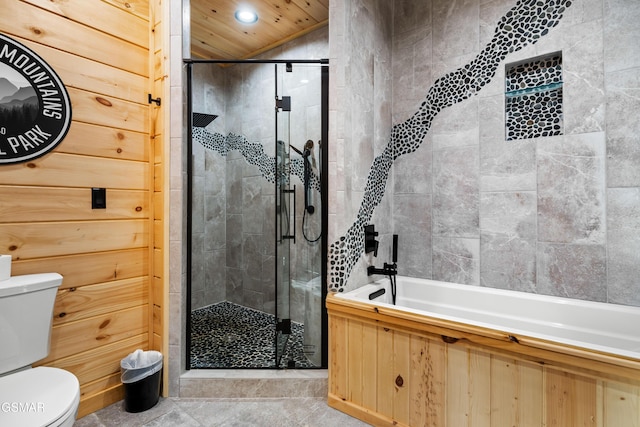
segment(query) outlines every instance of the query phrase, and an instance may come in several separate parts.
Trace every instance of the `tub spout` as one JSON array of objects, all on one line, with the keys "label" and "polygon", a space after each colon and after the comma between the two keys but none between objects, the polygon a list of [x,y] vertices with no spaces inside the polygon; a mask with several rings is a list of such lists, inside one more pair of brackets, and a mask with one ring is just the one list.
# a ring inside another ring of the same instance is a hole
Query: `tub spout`
[{"label": "tub spout", "polygon": [[388,276],[391,283],[391,288],[392,302],[395,306],[396,302],[396,283],[397,269],[397,265],[395,262],[391,264],[384,263],[382,269],[371,266],[367,267],[367,272],[368,276],[376,274],[384,275]]},{"label": "tub spout", "polygon": [[383,268],[377,268],[374,266],[369,266],[367,269],[367,275],[380,275],[393,276],[397,275],[397,264],[393,263],[393,264],[384,263]]}]

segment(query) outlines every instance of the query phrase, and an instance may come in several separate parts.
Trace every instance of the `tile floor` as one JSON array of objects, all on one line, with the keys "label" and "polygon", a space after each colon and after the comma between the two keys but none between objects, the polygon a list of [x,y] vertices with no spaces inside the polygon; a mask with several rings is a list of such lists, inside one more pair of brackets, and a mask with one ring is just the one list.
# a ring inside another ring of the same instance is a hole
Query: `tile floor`
[{"label": "tile floor", "polygon": [[77,420],[73,427],[199,427],[203,426],[282,427],[362,427],[370,425],[327,406],[325,398],[287,398],[269,399],[265,398],[241,399],[210,399],[162,398],[156,406],[144,412],[134,414],[125,412],[122,401]]},{"label": "tile floor", "polygon": [[[225,301],[192,311],[191,319],[191,369],[212,368],[241,369],[246,368],[273,368],[276,364],[275,340],[276,334],[276,319],[273,315]],[[286,343],[284,354],[280,361],[280,367],[288,367],[288,362],[295,363],[295,368],[310,368],[314,366],[304,354],[304,326],[296,322],[291,323],[292,332]]]}]

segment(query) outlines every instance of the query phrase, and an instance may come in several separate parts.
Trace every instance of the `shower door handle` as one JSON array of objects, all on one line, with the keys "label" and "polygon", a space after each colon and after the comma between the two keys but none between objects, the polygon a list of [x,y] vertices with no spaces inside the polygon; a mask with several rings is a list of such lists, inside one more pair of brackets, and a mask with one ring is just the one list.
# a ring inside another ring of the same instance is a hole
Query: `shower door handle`
[{"label": "shower door handle", "polygon": [[[285,239],[292,239],[294,244],[297,242],[295,242],[296,226],[296,199],[295,186],[294,184],[293,189],[282,189],[283,193],[290,194],[294,195],[293,196],[293,231],[291,234],[283,235],[282,238]],[[287,234],[291,232],[291,230],[287,230]],[[289,224],[288,220],[287,223]]]}]

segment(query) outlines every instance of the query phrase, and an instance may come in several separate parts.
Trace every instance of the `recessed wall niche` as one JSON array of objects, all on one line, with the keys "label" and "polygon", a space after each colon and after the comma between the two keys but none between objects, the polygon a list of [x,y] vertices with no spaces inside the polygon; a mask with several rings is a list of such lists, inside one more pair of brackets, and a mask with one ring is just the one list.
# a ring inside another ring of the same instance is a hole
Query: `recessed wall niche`
[{"label": "recessed wall niche", "polygon": [[557,135],[563,134],[562,53],[557,52],[515,63],[506,65],[505,80],[505,133],[507,141]]}]

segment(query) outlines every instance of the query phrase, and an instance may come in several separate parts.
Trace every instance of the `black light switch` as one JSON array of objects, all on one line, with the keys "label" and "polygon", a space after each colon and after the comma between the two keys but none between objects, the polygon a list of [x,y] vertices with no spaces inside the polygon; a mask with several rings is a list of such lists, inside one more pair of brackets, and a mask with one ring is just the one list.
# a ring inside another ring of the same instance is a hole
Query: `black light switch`
[{"label": "black light switch", "polygon": [[92,188],[92,209],[106,209],[106,188]]}]

